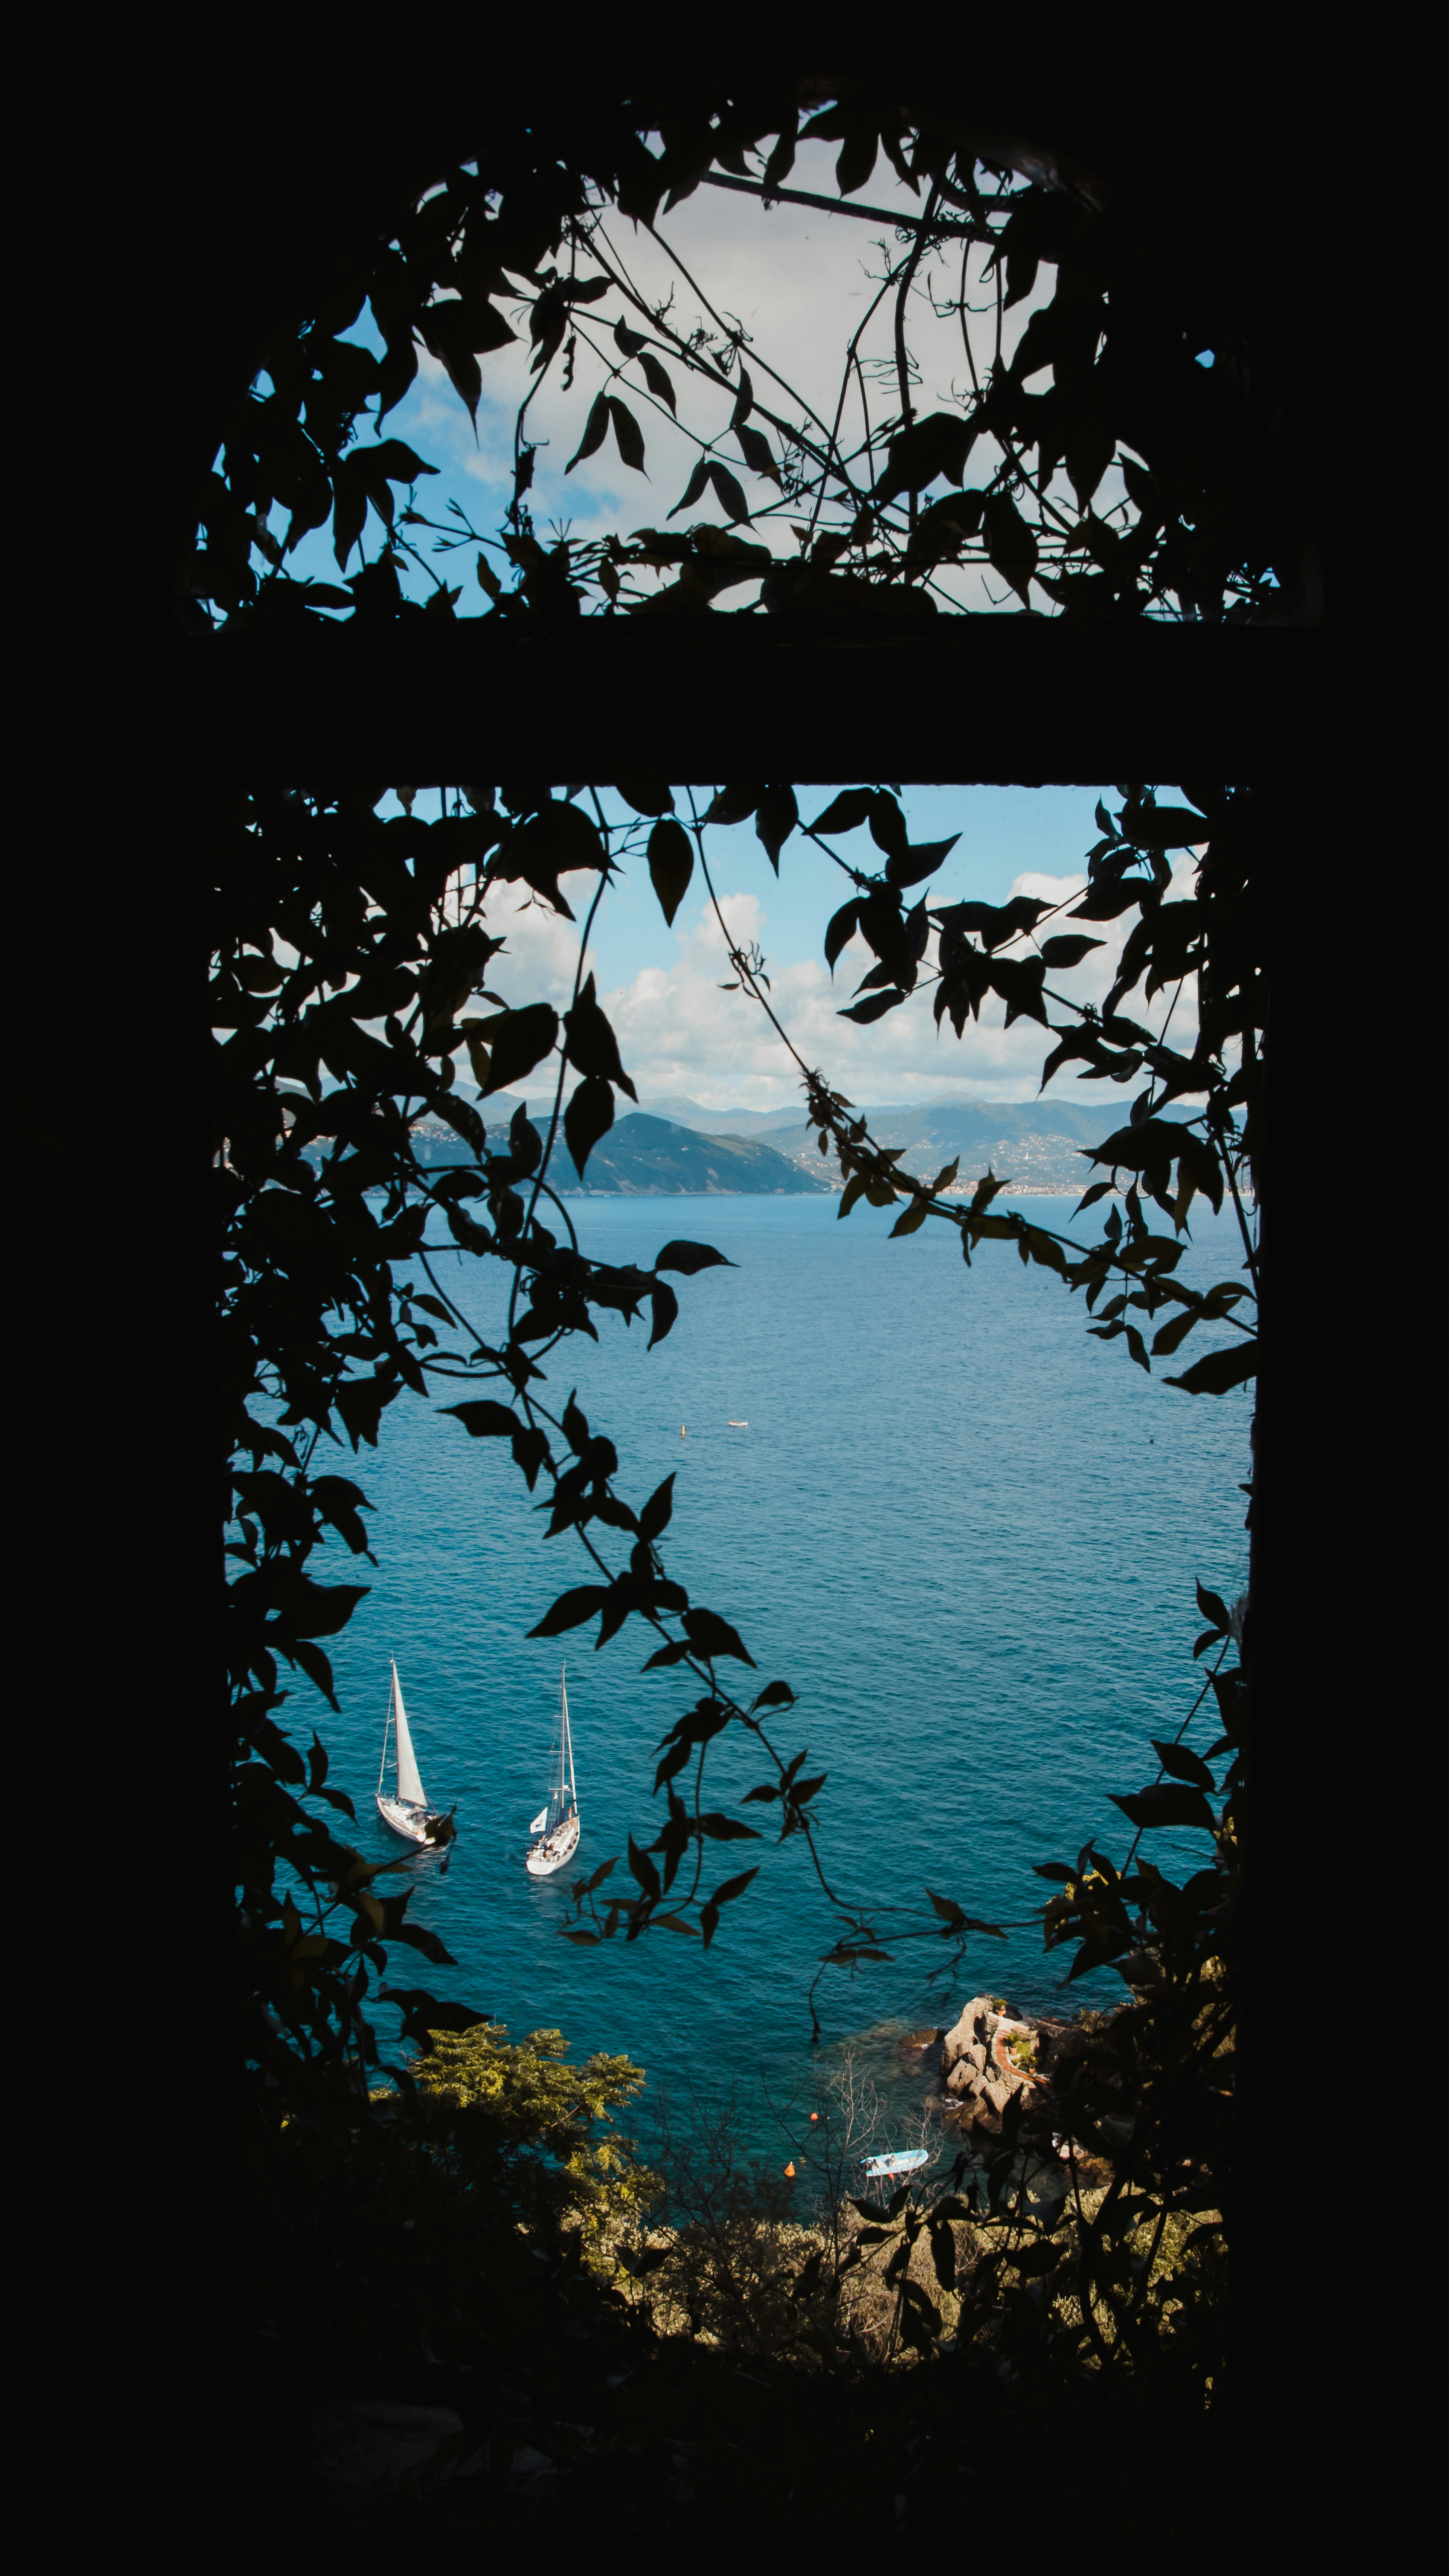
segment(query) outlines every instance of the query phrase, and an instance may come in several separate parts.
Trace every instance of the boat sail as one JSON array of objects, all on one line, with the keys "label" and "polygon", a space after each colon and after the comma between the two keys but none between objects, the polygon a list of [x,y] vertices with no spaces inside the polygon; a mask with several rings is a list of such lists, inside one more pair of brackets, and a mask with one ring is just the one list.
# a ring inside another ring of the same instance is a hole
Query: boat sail
[{"label": "boat sail", "polygon": [[572,1858],[578,1846],[580,1827],[575,1781],[565,1667],[561,1675],[561,1700],[556,1769],[547,1804],[533,1820],[528,1830],[534,1838],[527,1852],[525,1864],[529,1874],[540,1877],[553,1874]]},{"label": "boat sail", "polygon": [[[451,1839],[451,1810],[447,1817],[428,1803],[419,1772],[396,1665],[393,1658],[388,1711],[376,1798],[379,1813],[390,1829],[412,1844],[433,1848]],[[396,1795],[386,1795],[383,1788],[390,1736],[395,1753]],[[441,1825],[450,1829],[440,1836],[435,1829]]]}]

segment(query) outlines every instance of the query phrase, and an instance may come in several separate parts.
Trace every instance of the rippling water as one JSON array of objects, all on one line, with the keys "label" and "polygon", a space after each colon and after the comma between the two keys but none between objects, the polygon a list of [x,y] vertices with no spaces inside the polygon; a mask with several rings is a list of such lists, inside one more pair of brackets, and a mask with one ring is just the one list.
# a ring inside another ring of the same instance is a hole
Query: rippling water
[{"label": "rippling water", "polygon": [[[637,1505],[671,1469],[678,1481],[666,1563],[693,1595],[735,1621],[765,1678],[785,1677],[798,1696],[777,1737],[830,1775],[817,1805],[826,1870],[843,1893],[920,1916],[926,1884],[1010,1929],[1006,1942],[974,1939],[960,1971],[932,1982],[937,1946],[917,1943],[820,1990],[827,2045],[874,2030],[868,2056],[885,2073],[889,2030],[945,2022],[983,1985],[1031,2009],[1060,2008],[1067,1953],[1045,1956],[1031,1910],[1046,1894],[1032,1863],[1130,1839],[1108,1796],[1152,1777],[1148,1737],[1175,1730],[1194,1695],[1195,1575],[1230,1598],[1246,1579],[1247,1396],[1185,1398],[1086,1335],[1083,1303],[1004,1246],[983,1247],[969,1274],[944,1228],[888,1243],[888,1217],[861,1208],[840,1225],[836,1199],[669,1198],[575,1203],[585,1249],[647,1264],[670,1235],[713,1241],[737,1266],[681,1283],[681,1320],[652,1354],[642,1329],[601,1318],[599,1348],[575,1341],[546,1364],[620,1449],[620,1488]],[[719,1879],[758,1858],[764,1866],[710,1948],[664,1935],[588,1949],[561,1940],[566,1885],[525,1876],[526,1826],[544,1798],[562,1648],[567,1651],[582,1821],[580,1870],[648,1835],[656,1741],[698,1692],[676,1673],[640,1674],[654,1637],[635,1622],[599,1654],[583,1630],[556,1644],[525,1636],[558,1591],[592,1576],[576,1539],[548,1541],[502,1442],[474,1441],[422,1402],[400,1400],[355,1471],[369,1496],[379,1573],[334,1654],[342,1719],[322,1718],[336,1782],[354,1795],[365,1849],[398,1851],[372,1807],[393,1652],[397,1655],[428,1795],[458,1808],[459,1839],[445,1873],[428,1857],[410,1861],[414,1918],[438,1930],[459,1963],[429,1979],[522,2031],[559,2026],[575,2050],[627,2051],[667,2090],[741,2081],[770,2142],[760,2078],[777,2101],[811,2078],[809,1983],[833,1929],[802,1843],[716,1846]],[[1204,1211],[1181,1275],[1200,1282],[1237,1273],[1234,1229]],[[758,1754],[727,1736],[715,1754],[716,1804],[763,1775]],[[484,1322],[497,1286],[482,1264],[456,1262],[459,1301]],[[1072,2003],[1115,2000],[1121,1982],[1105,1974],[1078,1982]],[[1022,1202],[1037,1222],[1063,1223],[1070,1199]]]}]

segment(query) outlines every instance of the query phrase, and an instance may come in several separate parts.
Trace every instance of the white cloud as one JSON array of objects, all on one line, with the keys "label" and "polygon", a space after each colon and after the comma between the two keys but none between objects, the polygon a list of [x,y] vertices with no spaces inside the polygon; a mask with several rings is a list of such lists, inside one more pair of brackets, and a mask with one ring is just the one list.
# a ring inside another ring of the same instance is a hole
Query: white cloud
[{"label": "white cloud", "polygon": [[[1033,1098],[1050,1040],[1035,1022],[1019,1020],[1006,1030],[1004,1006],[993,998],[958,1043],[948,1022],[937,1032],[931,984],[882,1020],[865,1028],[837,1016],[873,958],[857,939],[840,959],[833,981],[820,959],[767,960],[772,1006],[805,1063],[856,1100],[922,1100],[958,1094],[1004,1102]],[[747,993],[720,989],[731,980],[724,939],[710,911],[702,907],[678,936],[678,960],[670,969],[651,966],[601,997],[619,1036],[623,1059],[642,1094],[685,1093],[707,1106],[786,1107],[799,1097],[799,1072],[780,1036]],[[1108,989],[1127,924],[1101,925],[1103,946],[1071,974],[1049,979],[1076,1000],[1100,1002]],[[768,952],[768,916],[751,893],[722,895],[722,908],[735,941],[759,940]],[[1061,904],[1083,891],[1084,877],[1019,876],[1011,891]],[[1172,1023],[1174,1041],[1190,1042],[1194,1023],[1185,991]],[[1091,1097],[1068,1076],[1063,1096]],[[1165,997],[1147,1015],[1155,1027],[1165,1014]]]},{"label": "white cloud", "polygon": [[577,917],[573,924],[520,885],[501,886],[488,903],[486,919],[491,936],[505,939],[505,951],[489,965],[488,985],[514,1008],[545,999],[562,1008],[571,994],[577,962],[581,921],[598,883],[595,875],[582,873],[561,878],[560,888]]},{"label": "white cloud", "polygon": [[[732,942],[764,948],[772,1007],[804,1062],[847,1096],[861,1102],[918,1101],[957,1096],[1003,1103],[1035,1098],[1045,1055],[1054,1042],[1036,1022],[1020,1019],[1007,1030],[1003,1003],[992,997],[958,1042],[949,1022],[935,1025],[933,980],[886,1017],[866,1028],[838,1016],[874,958],[858,937],[842,953],[833,980],[819,956],[771,956],[769,911],[753,891],[722,891],[720,903]],[[622,1059],[641,1096],[685,1095],[708,1107],[786,1108],[801,1098],[799,1070],[777,1031],[747,992],[721,989],[735,982],[720,924],[706,901],[676,923],[673,962],[642,967],[632,978],[601,990],[599,997],[618,1035]],[[546,998],[562,1010],[572,994],[582,918],[597,881],[587,874],[562,880],[579,921],[571,924],[517,887],[501,888],[488,909],[489,927],[508,944],[491,971],[490,984],[515,1005]],[[1136,911],[1117,923],[1080,925],[1067,918],[1086,884],[1084,874],[1018,874],[1009,891],[1064,908],[1058,918],[1041,922],[1038,937],[1083,928],[1103,942],[1075,971],[1048,973],[1048,987],[1079,1004],[1103,1002]],[[1185,986],[1170,1021],[1173,1044],[1190,1050],[1196,1023],[1192,990]],[[1164,1025],[1171,993],[1144,1004],[1140,989],[1126,1010],[1156,1031]],[[1078,1083],[1068,1067],[1053,1086],[1063,1100],[1088,1101],[1103,1087]],[[1193,862],[1185,856],[1175,868],[1170,897],[1189,893]]]}]

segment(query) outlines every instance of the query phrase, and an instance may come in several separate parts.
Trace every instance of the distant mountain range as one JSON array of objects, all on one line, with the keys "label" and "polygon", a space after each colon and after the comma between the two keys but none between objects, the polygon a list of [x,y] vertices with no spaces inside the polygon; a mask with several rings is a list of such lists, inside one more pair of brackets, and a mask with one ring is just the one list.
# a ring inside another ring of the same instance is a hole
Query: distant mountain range
[{"label": "distant mountain range", "polygon": [[[816,1173],[753,1138],[703,1134],[673,1121],[638,1111],[624,1115],[592,1150],[582,1179],[560,1136],[556,1142],[550,1177],[562,1195],[801,1194],[830,1188],[818,1154]],[[414,1131],[414,1152],[422,1164],[444,1164],[466,1159],[465,1149],[437,1122],[429,1121]],[[506,1149],[507,1126],[488,1124],[488,1143],[495,1150]]]},{"label": "distant mountain range", "polygon": [[[970,1187],[989,1170],[1022,1190],[1080,1195],[1093,1177],[1083,1154],[1126,1119],[1128,1103],[1097,1103],[1090,1107],[1048,1101],[1026,1104],[979,1104],[940,1102],[921,1106],[866,1108],[861,1112],[877,1145],[902,1149],[899,1168],[929,1180],[956,1159],[960,1164],[956,1187]],[[773,1130],[771,1141],[781,1154],[801,1164],[820,1163],[817,1132],[797,1118],[790,1126]]]},{"label": "distant mountain range", "polygon": [[[1024,1191],[1080,1195],[1094,1177],[1083,1153],[1128,1119],[1129,1098],[1081,1104],[1049,1096],[1035,1102],[1008,1104],[947,1100],[918,1104],[863,1106],[859,1112],[878,1145],[902,1148],[900,1169],[928,1179],[959,1157],[958,1188],[968,1188],[989,1169]],[[680,1131],[767,1145],[804,1174],[812,1186],[840,1187],[838,1165],[819,1156],[817,1134],[794,1108],[765,1112],[736,1108],[714,1111],[680,1095],[646,1100],[642,1112]],[[548,1115],[543,1103],[530,1104],[534,1119]],[[1166,1115],[1182,1117],[1191,1113],[1176,1105]]]},{"label": "distant mountain range", "polygon": [[646,1112],[705,1134],[730,1134],[745,1137],[773,1135],[777,1131],[799,1124],[799,1110],[794,1107],[764,1111],[735,1107],[714,1111],[684,1096],[663,1095],[642,1100],[639,1107]]},{"label": "distant mountain range", "polygon": [[[838,1164],[820,1156],[817,1135],[793,1108],[782,1111],[710,1110],[685,1098],[671,1097],[624,1115],[593,1150],[581,1179],[560,1137],[553,1167],[555,1183],[566,1195],[621,1194],[799,1193],[840,1188]],[[1080,1195],[1093,1176],[1084,1153],[1127,1119],[1129,1101],[1083,1104],[1048,1100],[1009,1105],[957,1101],[865,1107],[859,1112],[878,1145],[901,1148],[900,1169],[928,1179],[959,1159],[956,1190],[967,1191],[988,1170],[1021,1192]],[[467,1160],[466,1151],[441,1123],[428,1119],[414,1131],[415,1151],[425,1165]],[[492,1149],[501,1151],[517,1100],[508,1095],[481,1103]],[[527,1103],[536,1125],[546,1123],[552,1103]],[[1191,1114],[1177,1106],[1168,1116]]]}]

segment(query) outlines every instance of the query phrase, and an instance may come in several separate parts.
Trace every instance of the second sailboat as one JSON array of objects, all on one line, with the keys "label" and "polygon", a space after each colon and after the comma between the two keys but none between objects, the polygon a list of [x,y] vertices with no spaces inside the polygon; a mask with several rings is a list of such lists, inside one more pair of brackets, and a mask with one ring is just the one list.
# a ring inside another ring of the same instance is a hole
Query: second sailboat
[{"label": "second sailboat", "polygon": [[565,1670],[561,1675],[561,1705],[556,1767],[547,1805],[533,1820],[528,1831],[534,1836],[526,1855],[526,1867],[531,1876],[551,1875],[568,1862],[577,1850],[580,1832]]}]

